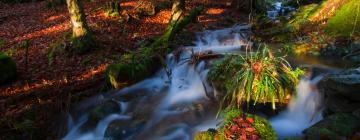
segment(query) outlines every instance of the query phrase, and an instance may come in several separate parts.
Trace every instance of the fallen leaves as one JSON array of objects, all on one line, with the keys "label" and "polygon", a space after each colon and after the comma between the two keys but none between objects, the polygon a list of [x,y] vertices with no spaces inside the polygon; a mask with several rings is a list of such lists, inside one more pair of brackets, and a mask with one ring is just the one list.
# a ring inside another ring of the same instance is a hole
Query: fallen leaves
[{"label": "fallen leaves", "polygon": [[256,130],[253,126],[254,120],[253,118],[247,117],[246,117],[245,121],[242,115],[240,115],[232,120],[232,123],[225,126],[224,134],[226,139],[229,140],[259,140],[260,138],[257,134]]}]

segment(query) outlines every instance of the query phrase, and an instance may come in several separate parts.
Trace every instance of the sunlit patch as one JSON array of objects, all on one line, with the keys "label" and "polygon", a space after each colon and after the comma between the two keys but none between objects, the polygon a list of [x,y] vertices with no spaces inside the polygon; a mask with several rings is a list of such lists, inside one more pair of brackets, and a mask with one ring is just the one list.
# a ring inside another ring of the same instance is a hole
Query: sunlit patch
[{"label": "sunlit patch", "polygon": [[52,80],[46,79],[42,79],[34,83],[17,86],[5,88],[3,93],[0,94],[2,96],[10,96],[21,93],[28,93],[28,92],[40,89],[45,88],[52,86],[62,86],[66,85],[70,83],[77,83],[84,80],[91,78],[92,76],[100,74],[104,72],[108,64],[101,64],[101,65],[85,73],[78,76],[74,79],[72,78],[64,77],[60,79]]},{"label": "sunlit patch", "polygon": [[169,10],[163,10],[161,11],[154,17],[145,18],[144,21],[146,23],[162,24],[167,24],[171,16],[171,11]]},{"label": "sunlit patch", "polygon": [[206,14],[214,15],[218,15],[224,13],[224,9],[216,8],[209,8],[206,12]]},{"label": "sunlit patch", "polygon": [[104,72],[108,64],[101,64],[101,65],[81,75],[76,78],[76,80],[83,80],[88,78],[92,78],[90,77],[100,73]]},{"label": "sunlit patch", "polygon": [[53,22],[59,20],[66,17],[65,16],[64,14],[59,14],[61,15],[55,15],[51,16],[44,20],[44,22],[48,23],[49,22]]},{"label": "sunlit patch", "polygon": [[69,22],[63,22],[63,23],[49,27],[44,29],[27,34],[23,35],[24,36],[16,37],[14,40],[14,42],[19,42],[27,39],[31,39],[47,35],[47,36],[52,34],[62,32],[67,30],[70,29],[71,26],[70,26]]},{"label": "sunlit patch", "polygon": [[136,2],[132,1],[128,2],[121,2],[120,6],[121,4],[121,7],[129,6],[134,7],[136,6]]}]

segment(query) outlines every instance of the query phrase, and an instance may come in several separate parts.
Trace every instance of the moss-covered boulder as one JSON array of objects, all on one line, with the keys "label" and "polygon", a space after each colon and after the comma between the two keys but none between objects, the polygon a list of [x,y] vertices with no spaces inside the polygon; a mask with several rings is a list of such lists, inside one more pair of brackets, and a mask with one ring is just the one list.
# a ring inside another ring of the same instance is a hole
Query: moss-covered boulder
[{"label": "moss-covered boulder", "polygon": [[359,68],[346,70],[342,72],[336,74],[332,74],[327,76],[320,82],[320,86],[323,90],[327,96],[341,96],[355,101],[360,102],[360,66]]},{"label": "moss-covered boulder", "polygon": [[244,114],[241,110],[235,109],[230,109],[224,111],[221,116],[225,118],[222,124],[219,128],[215,130],[213,129],[209,129],[208,131],[196,133],[194,137],[195,140],[211,140],[216,139],[220,140],[233,139],[255,139],[276,140],[277,138],[275,131],[272,128],[271,124],[265,119],[261,117],[255,115],[249,114]]},{"label": "moss-covered boulder", "polygon": [[105,77],[107,85],[112,88],[119,89],[125,87],[142,80],[150,76],[156,72],[159,68],[161,64],[157,58],[156,57],[152,57],[148,55],[143,55],[131,54],[133,55],[123,57],[123,61],[120,63],[112,64],[108,66],[105,73]]},{"label": "moss-covered boulder", "polygon": [[16,75],[16,65],[14,61],[8,56],[2,53],[0,53],[0,85],[11,81],[15,79]]},{"label": "moss-covered boulder", "polygon": [[210,131],[213,129],[210,130],[201,132],[197,132],[194,137],[194,140],[213,140],[215,139],[216,131],[215,129],[215,132]]},{"label": "moss-covered boulder", "polygon": [[340,9],[335,12],[335,16],[329,19],[325,29],[327,32],[333,35],[345,36],[356,35],[360,35],[360,4],[359,0],[350,0],[349,2],[343,5]]},{"label": "moss-covered boulder", "polygon": [[342,72],[334,74],[331,74],[327,76],[320,81],[319,86],[320,91],[324,93],[325,95],[325,112],[326,114],[337,113],[351,113],[359,109],[360,109],[360,68],[356,68],[358,69],[352,69],[346,70]]},{"label": "moss-covered boulder", "polygon": [[312,126],[304,131],[305,137],[308,139],[334,139],[346,138],[352,136],[360,126],[360,118],[355,117],[351,114],[345,114],[339,113],[330,116]]},{"label": "moss-covered boulder", "polygon": [[89,115],[89,120],[92,122],[97,122],[111,114],[120,112],[121,110],[120,106],[117,102],[110,100],[103,102],[91,111]]}]

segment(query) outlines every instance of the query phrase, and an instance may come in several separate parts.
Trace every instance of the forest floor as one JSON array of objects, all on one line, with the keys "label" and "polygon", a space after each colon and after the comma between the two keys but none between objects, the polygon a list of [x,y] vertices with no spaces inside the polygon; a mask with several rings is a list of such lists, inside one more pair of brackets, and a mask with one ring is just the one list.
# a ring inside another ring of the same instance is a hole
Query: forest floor
[{"label": "forest floor", "polygon": [[[71,33],[71,25],[66,5],[61,5],[55,8],[48,8],[45,1],[14,4],[11,5],[0,3],[0,51],[9,53],[15,61],[18,69],[17,79],[14,82],[0,87],[0,116],[2,116],[0,123],[0,138],[6,136],[5,134],[17,133],[25,137],[31,137],[37,133],[36,130],[41,130],[42,138],[45,139],[60,137],[58,133],[53,130],[59,125],[55,119],[59,119],[60,114],[64,114],[69,110],[71,105],[93,95],[98,94],[104,82],[104,71],[107,65],[119,60],[122,54],[127,52],[136,50],[138,47],[138,42],[148,38],[160,35],[165,31],[165,28],[170,17],[171,10],[170,6],[164,9],[158,10],[156,16],[144,17],[139,20],[121,24],[117,18],[106,17],[102,8],[105,4],[106,0],[101,0],[94,2],[83,1],[87,21],[99,46],[99,47],[84,55],[73,55],[65,53],[58,53],[55,55],[50,55],[52,51],[57,45],[67,43],[67,38]],[[236,11],[229,6],[230,1],[201,0],[195,0],[186,4],[187,11],[199,5],[204,5],[205,9],[202,15],[198,17],[198,22],[187,26],[186,30],[190,32],[226,27],[234,24],[247,22],[248,15],[241,12]],[[136,4],[137,0],[126,0],[121,2],[121,9],[132,9]],[[34,120],[28,119],[23,115],[29,112],[35,114]],[[26,57],[26,49],[22,46],[28,42],[28,57]],[[19,125],[25,127],[26,133]],[[35,131],[28,131],[29,127]],[[29,59],[26,66],[26,58]],[[28,127],[26,123],[32,124]]]}]

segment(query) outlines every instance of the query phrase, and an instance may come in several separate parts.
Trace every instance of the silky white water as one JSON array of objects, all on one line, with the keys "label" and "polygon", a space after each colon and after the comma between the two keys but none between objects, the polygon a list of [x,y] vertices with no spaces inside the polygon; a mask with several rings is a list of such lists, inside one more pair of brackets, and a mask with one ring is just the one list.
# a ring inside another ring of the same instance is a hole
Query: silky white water
[{"label": "silky white water", "polygon": [[[184,47],[174,53],[169,54],[166,58],[166,67],[150,78],[111,94],[100,95],[84,103],[82,108],[91,108],[83,113],[77,112],[69,116],[68,123],[69,130],[63,140],[100,140],[104,139],[153,140],[190,140],[195,132],[204,131],[210,128],[216,128],[220,120],[215,117],[218,110],[218,102],[214,101],[216,96],[217,92],[206,79],[212,60],[199,60],[193,59],[194,54],[209,52],[217,54],[234,53],[241,53],[241,47],[253,45],[249,41],[250,26],[246,25],[243,25],[221,30],[211,31],[205,31],[198,34],[195,46]],[[275,129],[281,137],[283,136],[300,134],[302,130],[320,119],[316,113],[319,112],[316,108],[317,97],[316,90],[310,90],[311,85],[311,81],[303,79],[298,86],[298,96],[292,100],[287,111],[272,119],[272,123]],[[119,111],[108,115],[94,125],[89,118],[92,105],[98,102],[108,100],[115,101],[120,107]],[[128,100],[124,100],[124,96],[130,96],[135,95]],[[120,121],[121,125],[115,123]],[[76,115],[80,117],[72,117]]]},{"label": "silky white water", "polygon": [[[95,127],[89,128],[85,125],[89,120],[88,115],[84,115],[79,119],[75,119],[69,117],[70,130],[63,139],[66,140],[94,140],[107,139],[106,130],[111,123],[117,121],[135,121],[134,114],[144,114],[140,117],[146,118],[145,124],[140,127],[138,132],[131,134],[128,137],[120,139],[140,139],[169,140],[175,139],[190,140],[194,132],[211,128],[215,128],[218,121],[214,118],[217,108],[207,95],[208,94],[214,94],[214,90],[206,80],[208,70],[209,61],[196,60],[192,59],[193,55],[198,53],[211,51],[213,53],[222,54],[232,52],[240,52],[241,47],[252,44],[248,42],[248,33],[251,26],[245,25],[213,31],[205,31],[198,34],[196,43],[194,42],[195,46],[191,46],[180,48],[180,55],[169,54],[166,59],[166,68],[159,71],[154,77],[147,79],[132,86],[119,91],[111,96],[105,98],[115,100],[122,97],[119,96],[126,94],[136,94],[140,92],[144,92],[144,96],[128,102],[118,101],[121,108],[119,112],[108,116],[99,121]],[[123,130],[118,133],[126,133],[127,131]]]},{"label": "silky white water", "polygon": [[316,87],[316,85],[323,76],[318,76],[311,80],[309,78],[305,78],[301,79],[297,87],[297,95],[291,99],[290,103],[285,111],[281,113],[277,116],[269,120],[271,123],[278,136],[278,138],[282,139],[287,137],[296,136],[302,136],[302,131],[307,128],[314,124],[322,119],[321,109],[321,105],[322,98]]}]

